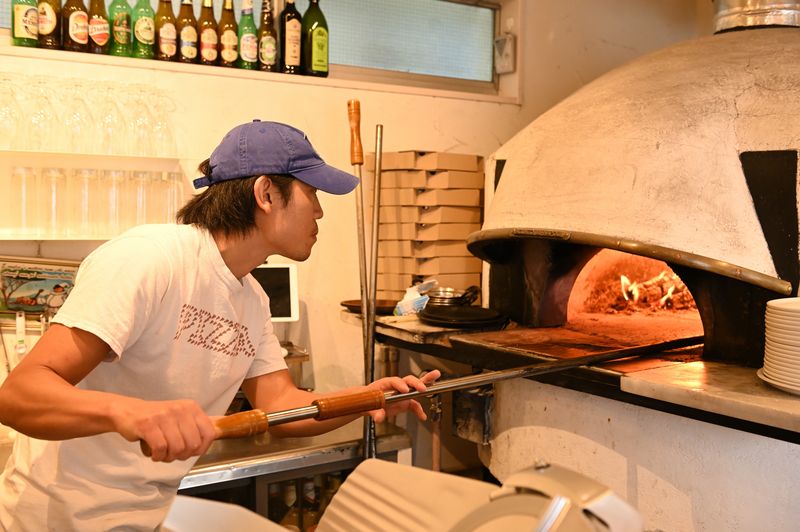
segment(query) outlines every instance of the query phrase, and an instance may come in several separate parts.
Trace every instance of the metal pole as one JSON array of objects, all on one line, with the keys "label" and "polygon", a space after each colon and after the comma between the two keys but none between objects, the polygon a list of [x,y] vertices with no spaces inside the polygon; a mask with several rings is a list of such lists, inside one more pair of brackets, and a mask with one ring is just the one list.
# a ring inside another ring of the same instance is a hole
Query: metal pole
[{"label": "metal pole", "polygon": [[[374,380],[373,358],[374,352],[373,330],[370,326],[373,320],[368,319],[371,314],[370,309],[374,307],[374,298],[370,289],[370,281],[368,277],[371,271],[367,263],[366,242],[366,230],[364,220],[363,186],[361,170],[364,161],[363,156],[363,149],[360,136],[360,102],[356,100],[348,100],[348,115],[351,137],[351,148],[350,153],[351,161],[359,181],[356,191],[356,202],[361,304],[362,330],[362,340],[364,367],[364,385],[368,384]],[[377,453],[375,439],[375,426],[373,420],[369,417],[365,417],[363,430],[364,452],[366,458],[374,458]]]},{"label": "metal pole", "polygon": [[[367,383],[374,381],[375,326],[377,299],[377,266],[379,231],[379,215],[381,184],[382,143],[383,133],[383,126],[379,123],[376,127],[375,154],[375,165],[373,191],[372,224],[371,230],[370,267],[369,265],[370,278],[369,283],[368,314],[362,317],[367,321],[367,347],[365,359],[365,370]],[[368,416],[365,421],[365,457],[374,459],[377,455],[375,427],[374,420]]]}]

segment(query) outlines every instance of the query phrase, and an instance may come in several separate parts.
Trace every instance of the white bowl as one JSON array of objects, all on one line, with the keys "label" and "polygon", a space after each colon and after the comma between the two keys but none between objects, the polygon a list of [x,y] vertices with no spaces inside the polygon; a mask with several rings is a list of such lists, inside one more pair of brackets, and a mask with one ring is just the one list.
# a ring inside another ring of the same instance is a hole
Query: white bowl
[{"label": "white bowl", "polygon": [[788,298],[784,298],[774,299],[767,302],[766,306],[768,310],[781,310],[792,311],[800,313],[800,297],[792,297]]}]

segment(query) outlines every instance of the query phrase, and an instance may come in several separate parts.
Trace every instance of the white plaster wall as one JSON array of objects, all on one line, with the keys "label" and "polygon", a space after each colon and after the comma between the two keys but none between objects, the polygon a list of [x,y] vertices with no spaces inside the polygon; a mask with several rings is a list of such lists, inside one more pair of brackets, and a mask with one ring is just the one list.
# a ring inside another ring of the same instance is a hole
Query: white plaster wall
[{"label": "white plaster wall", "polygon": [[[691,0],[608,0],[600,3],[589,0],[510,0],[507,11],[518,18],[514,27],[520,35],[520,75],[503,81],[504,92],[520,89],[520,104],[479,101],[362,84],[336,88],[334,80],[308,80],[286,77],[223,72],[215,68],[179,67],[167,72],[145,61],[126,61],[135,67],[92,64],[88,58],[66,52],[33,54],[35,58],[0,55],[0,69],[24,76],[43,73],[51,76],[142,83],[170,93],[179,104],[174,116],[180,156],[188,169],[209,155],[222,135],[235,124],[257,118],[288,122],[306,131],[319,153],[332,164],[343,169],[350,169],[346,101],[358,97],[362,110],[362,135],[366,151],[374,147],[375,124],[384,124],[384,149],[388,151],[407,148],[490,154],[539,114],[590,80],[628,60],[671,43],[710,32],[710,3]],[[279,327],[283,338],[308,348],[312,354],[317,389],[328,390],[359,383],[362,373],[360,328],[342,323],[339,318],[339,301],[359,297],[354,197],[322,197],[325,216],[320,225],[320,238],[309,260],[298,267],[305,322]],[[0,242],[0,252],[19,245]],[[42,246],[44,256],[53,244]]]},{"label": "white plaster wall", "polygon": [[513,380],[496,385],[496,405],[491,445],[483,450],[483,458],[495,476],[502,480],[511,473],[543,460],[573,469],[606,485],[640,510],[647,530],[682,531],[795,531],[800,517],[796,496],[800,483],[800,446],[690,419],[528,380]]}]

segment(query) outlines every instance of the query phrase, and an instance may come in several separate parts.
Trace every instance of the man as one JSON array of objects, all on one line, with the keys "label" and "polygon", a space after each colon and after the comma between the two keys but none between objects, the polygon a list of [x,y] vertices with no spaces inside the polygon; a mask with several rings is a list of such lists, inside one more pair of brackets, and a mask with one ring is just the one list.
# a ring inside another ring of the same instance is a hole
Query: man
[{"label": "man", "polygon": [[[191,199],[178,213],[179,225],[140,226],[104,244],[83,261],[72,290],[47,331],[0,388],[0,422],[21,432],[0,482],[0,528],[11,530],[154,530],[162,522],[182,478],[214,440],[213,416],[222,415],[241,386],[253,406],[269,412],[309,405],[318,395],[297,389],[291,381],[269,318],[268,299],[249,272],[274,253],[299,261],[307,259],[318,236],[317,222],[323,215],[316,191],[343,195],[355,187],[358,179],[324,164],[302,132],[283,124],[256,121],[233,128],[203,165],[195,186],[209,188]],[[353,416],[324,421],[306,420],[269,429],[274,436],[319,434],[353,420]],[[370,384],[368,388],[405,392],[412,388],[421,390],[440,375],[434,371],[420,380],[413,376],[384,378]],[[410,410],[422,419],[426,418],[419,404],[409,400],[391,411]],[[151,448],[152,460],[141,454],[140,441]],[[380,422],[386,411],[370,412]]]}]

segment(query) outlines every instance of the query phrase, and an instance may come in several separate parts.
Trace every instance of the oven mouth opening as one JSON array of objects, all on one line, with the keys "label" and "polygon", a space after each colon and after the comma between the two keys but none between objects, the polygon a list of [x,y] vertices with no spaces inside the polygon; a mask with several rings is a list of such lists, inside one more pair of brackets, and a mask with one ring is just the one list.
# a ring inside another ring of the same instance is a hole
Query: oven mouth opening
[{"label": "oven mouth opening", "polygon": [[685,337],[702,336],[704,332],[699,310],[689,288],[667,263],[655,259],[610,249],[602,249],[590,259],[577,275],[568,299],[565,328],[581,331],[613,331],[615,335],[622,334],[636,344],[643,344]]},{"label": "oven mouth opening", "polygon": [[[468,250],[492,264],[489,273],[489,306],[524,328],[561,328],[589,335],[601,342],[608,338],[629,345],[651,344],[679,337],[703,336],[702,358],[759,368],[763,363],[764,339],[764,314],[767,300],[792,295],[792,284],[783,279],[737,266],[727,262],[633,240],[571,231],[522,228],[482,230],[467,237]],[[662,261],[685,283],[696,304],[700,319],[666,313],[651,315],[584,313],[568,315],[570,297],[576,281],[586,265],[603,250],[614,250]],[[653,325],[658,321],[668,322],[660,328]]]}]

